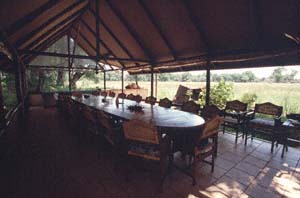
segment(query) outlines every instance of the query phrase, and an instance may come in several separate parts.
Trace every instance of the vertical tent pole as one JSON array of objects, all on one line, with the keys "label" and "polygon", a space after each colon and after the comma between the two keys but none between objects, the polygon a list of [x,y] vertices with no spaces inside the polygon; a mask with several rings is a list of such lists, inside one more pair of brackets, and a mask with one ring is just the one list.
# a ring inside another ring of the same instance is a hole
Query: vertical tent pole
[{"label": "vertical tent pole", "polygon": [[157,88],[158,86],[157,85],[158,81],[157,72],[155,75],[155,96],[157,99]]},{"label": "vertical tent pole", "polygon": [[72,87],[71,72],[71,65],[70,50],[70,37],[68,33],[67,38],[67,44],[68,56],[69,54],[68,59],[68,68],[69,82],[69,90],[70,92],[72,91]]},{"label": "vertical tent pole", "polygon": [[206,77],[206,105],[209,105],[210,99],[210,63],[208,60],[207,64]]},{"label": "vertical tent pole", "polygon": [[0,112],[1,110],[1,113],[4,108],[3,98],[2,89],[2,84],[1,80],[2,74],[0,71]]},{"label": "vertical tent pole", "polygon": [[153,85],[155,84],[153,84],[154,82],[153,70],[153,66],[151,66],[151,96],[153,96],[153,92],[154,90],[153,91],[154,87]]},{"label": "vertical tent pole", "polygon": [[122,89],[122,93],[124,93],[124,69],[122,69],[121,72],[121,79]]},{"label": "vertical tent pole", "polygon": [[104,90],[106,90],[106,71],[105,70],[103,71],[104,83],[103,81],[104,85]]}]

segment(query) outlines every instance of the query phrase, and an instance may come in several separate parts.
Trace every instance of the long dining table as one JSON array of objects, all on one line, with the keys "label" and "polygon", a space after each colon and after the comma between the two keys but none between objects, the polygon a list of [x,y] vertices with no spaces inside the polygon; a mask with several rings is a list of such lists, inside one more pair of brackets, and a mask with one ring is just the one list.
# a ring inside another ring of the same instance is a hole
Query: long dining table
[{"label": "long dining table", "polygon": [[[72,99],[75,101],[93,108],[97,110],[100,110],[110,115],[118,117],[125,120],[139,119],[149,123],[151,123],[158,127],[167,128],[182,128],[180,129],[198,127],[202,126],[205,122],[203,118],[197,115],[179,110],[170,108],[161,107],[157,105],[152,105],[142,102],[138,103],[132,100],[108,97],[89,95],[83,95],[82,97],[78,97],[72,96]],[[129,110],[129,106],[136,106],[134,105],[142,107],[142,111],[138,112]]]}]

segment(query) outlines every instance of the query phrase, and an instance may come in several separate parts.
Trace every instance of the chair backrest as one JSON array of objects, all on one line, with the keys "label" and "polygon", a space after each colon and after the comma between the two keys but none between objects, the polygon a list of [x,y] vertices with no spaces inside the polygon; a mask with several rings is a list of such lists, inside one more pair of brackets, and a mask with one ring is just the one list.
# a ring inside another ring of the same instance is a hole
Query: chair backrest
[{"label": "chair backrest", "polygon": [[135,98],[135,97],[131,92],[130,94],[126,96],[126,99],[130,100],[134,100]]},{"label": "chair backrest", "polygon": [[202,128],[202,130],[197,143],[198,143],[202,140],[212,136],[218,133],[219,132],[219,128],[223,121],[223,118],[219,116],[215,116],[215,117],[206,122]]},{"label": "chair backrest", "polygon": [[257,113],[268,115],[274,116],[276,117],[280,117],[282,113],[283,108],[282,106],[278,106],[269,102],[265,102],[267,103],[256,104],[255,107],[255,108],[254,112]]},{"label": "chair backrest", "polygon": [[72,96],[78,97],[82,97],[83,94],[81,93],[83,92],[75,91],[73,93],[72,91]]},{"label": "chair backrest", "polygon": [[106,97],[108,95],[106,91],[101,91],[100,94],[101,96]]},{"label": "chair backrest", "polygon": [[156,98],[152,96],[148,96],[147,98],[146,96],[145,103],[147,103],[153,105],[155,105],[156,101]]},{"label": "chair backrest", "polygon": [[110,120],[108,116],[103,113],[105,112],[101,111],[97,111],[97,118],[101,125],[103,127],[108,131],[106,132],[111,132],[113,128]]},{"label": "chair backrest", "polygon": [[195,101],[199,100],[200,96],[201,98],[201,93],[202,89],[200,88],[196,89],[192,89],[191,91],[192,91],[191,99]]},{"label": "chair backrest", "polygon": [[144,122],[140,120],[131,120],[123,123],[123,128],[125,139],[133,141],[137,141],[147,143],[155,144],[159,144],[160,142],[160,137],[158,132],[156,126]]},{"label": "chair backrest", "polygon": [[159,101],[159,106],[167,108],[170,108],[172,105],[172,101],[167,98],[164,98]]},{"label": "chair backrest", "polygon": [[125,99],[126,98],[126,94],[124,93],[119,93],[118,96],[118,98]]},{"label": "chair backrest", "polygon": [[221,111],[217,106],[213,105],[205,105],[203,109],[201,111],[201,116],[206,120],[214,118],[216,116],[217,116],[221,115]]},{"label": "chair backrest", "polygon": [[243,112],[247,110],[247,108],[248,104],[246,103],[244,103],[238,100],[232,100],[234,101],[230,101],[226,102],[225,112],[226,111],[230,111]]},{"label": "chair backrest", "polygon": [[100,95],[99,91],[94,91],[93,90],[92,95],[96,96],[99,96]]},{"label": "chair backrest", "polygon": [[142,101],[142,96],[138,95],[136,95],[135,97],[134,95],[134,100],[139,103],[140,102]]},{"label": "chair backrest", "polygon": [[189,95],[188,97],[187,93],[189,89],[189,88],[182,85],[179,85],[178,89],[177,90],[176,94],[174,98],[174,103],[176,104],[180,104],[180,105],[188,101],[189,99]]},{"label": "chair backrest", "polygon": [[183,111],[189,112],[191,113],[198,114],[200,109],[200,105],[196,103],[193,101],[189,101],[185,103],[184,103],[181,109]]},{"label": "chair backrest", "polygon": [[113,91],[109,92],[109,97],[115,97],[116,93],[115,95],[115,92],[111,92]]},{"label": "chair backrest", "polygon": [[95,123],[96,121],[95,114],[94,110],[89,107],[85,105],[83,106],[82,107],[82,112],[85,119],[85,120]]}]

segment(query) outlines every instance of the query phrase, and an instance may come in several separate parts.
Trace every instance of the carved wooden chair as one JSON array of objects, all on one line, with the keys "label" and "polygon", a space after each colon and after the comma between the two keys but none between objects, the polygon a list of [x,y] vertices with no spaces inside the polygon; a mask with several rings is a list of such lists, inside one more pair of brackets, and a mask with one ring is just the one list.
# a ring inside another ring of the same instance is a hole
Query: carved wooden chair
[{"label": "carved wooden chair", "polygon": [[275,127],[279,124],[280,126],[281,122],[281,116],[283,108],[282,106],[278,106],[269,102],[268,102],[260,104],[256,104],[255,107],[254,112],[248,113],[246,125],[246,131],[245,146],[247,143],[248,134],[251,135],[251,139],[253,140],[253,136],[254,137],[258,134],[263,135],[269,138],[272,143],[271,150],[271,152],[273,152],[274,146],[275,140],[276,142]]},{"label": "carved wooden chair", "polygon": [[126,98],[126,94],[124,93],[119,93],[118,96],[118,98],[123,99],[125,99]]},{"label": "carved wooden chair", "polygon": [[108,95],[106,91],[101,91],[100,94],[101,96],[106,97]]},{"label": "carved wooden chair", "polygon": [[169,139],[167,135],[161,135],[161,134],[154,125],[146,123],[140,120],[131,120],[123,123],[123,128],[124,134],[127,150],[128,157],[132,157],[145,159],[158,162],[160,165],[160,192],[163,188],[163,183],[166,176],[169,161],[170,143]]},{"label": "carved wooden chair", "polygon": [[167,98],[162,98],[164,99],[160,99],[159,104],[159,106],[167,108],[170,108],[172,105],[172,101]]},{"label": "carved wooden chair", "polygon": [[126,96],[126,99],[130,100],[134,100],[135,98],[135,97],[131,92],[130,94]]},{"label": "carved wooden chair", "polygon": [[148,96],[147,98],[146,96],[145,103],[147,103],[153,105],[155,105],[156,101],[156,98],[152,96]]},{"label": "carved wooden chair", "polygon": [[[207,163],[211,165],[211,169],[212,173],[214,170],[215,156],[216,158],[217,143],[219,128],[223,121],[223,118],[219,116],[215,116],[204,124],[204,125],[195,136],[195,140],[193,148],[188,154],[190,157],[190,162],[189,167],[191,167],[192,171],[191,176],[193,180],[193,185],[197,184],[196,183],[196,165],[198,161],[201,161]],[[209,156],[211,156],[211,160],[210,161],[206,160]]]},{"label": "carved wooden chair", "polygon": [[224,117],[223,129],[223,133],[225,133],[225,131],[226,127],[234,129],[236,134],[235,142],[237,143],[238,137],[241,137],[241,135],[244,139],[245,131],[244,133],[245,117],[247,112],[247,108],[248,104],[246,103],[244,103],[238,100],[234,100],[232,101],[228,101],[226,104],[226,106],[223,113]]},{"label": "carved wooden chair", "polygon": [[193,101],[189,101],[187,102],[186,102],[182,105],[181,110],[184,111],[196,114],[198,115],[199,113],[200,107],[201,106]]},{"label": "carved wooden chair", "polygon": [[116,93],[115,95],[115,92],[110,91],[109,93],[109,97],[115,97]]}]

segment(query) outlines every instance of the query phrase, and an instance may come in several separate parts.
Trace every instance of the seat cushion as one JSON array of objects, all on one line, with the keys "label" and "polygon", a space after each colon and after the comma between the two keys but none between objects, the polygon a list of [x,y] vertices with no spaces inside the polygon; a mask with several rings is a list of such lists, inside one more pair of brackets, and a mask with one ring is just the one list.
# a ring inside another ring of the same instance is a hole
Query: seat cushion
[{"label": "seat cushion", "polygon": [[238,124],[238,122],[237,118],[236,118],[229,116],[225,116],[224,119],[224,123]]},{"label": "seat cushion", "polygon": [[269,120],[260,118],[256,118],[249,121],[249,126],[254,127],[265,127],[270,128],[274,127],[275,123],[274,120]]},{"label": "seat cushion", "polygon": [[128,145],[128,153],[131,154],[139,156],[150,156],[156,159],[159,159],[160,157],[160,150],[159,145],[151,144],[142,143],[138,142],[130,142]]}]

